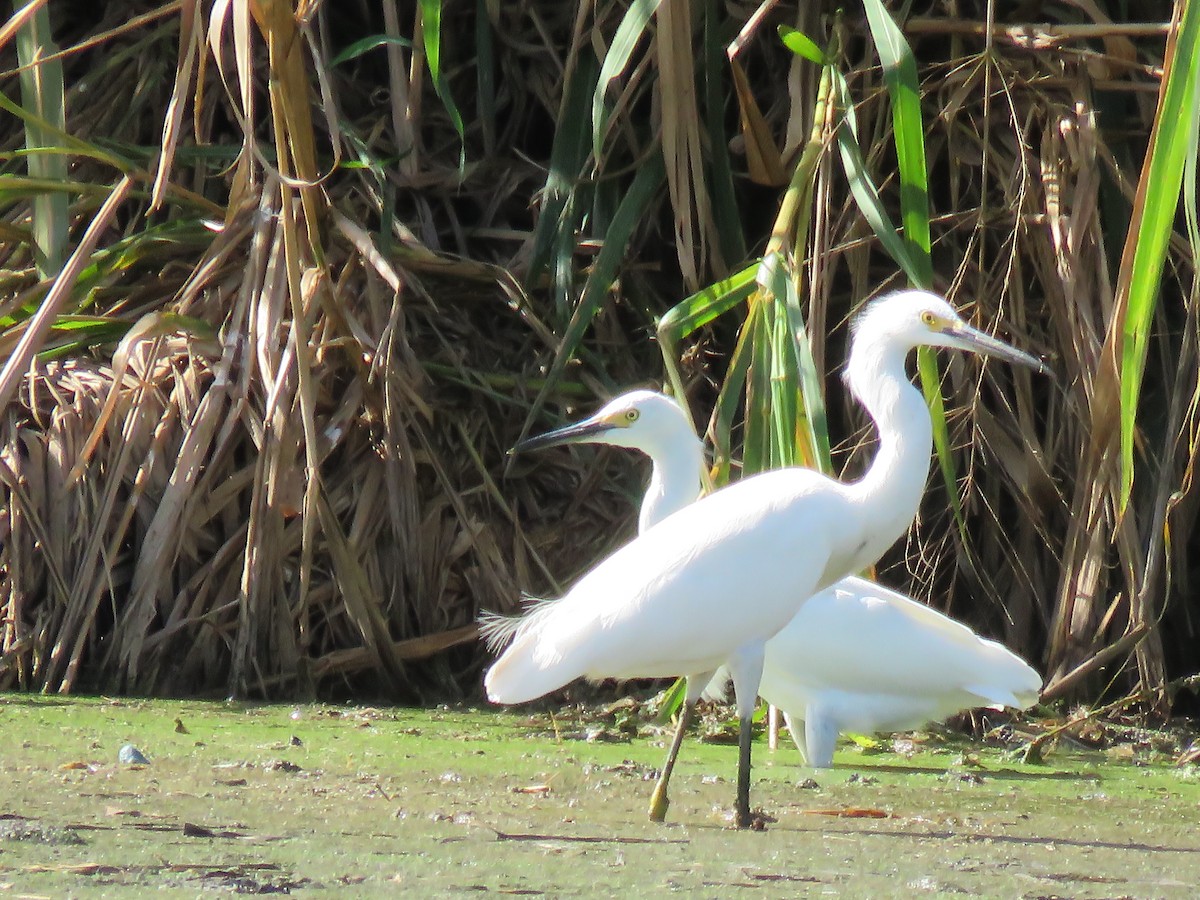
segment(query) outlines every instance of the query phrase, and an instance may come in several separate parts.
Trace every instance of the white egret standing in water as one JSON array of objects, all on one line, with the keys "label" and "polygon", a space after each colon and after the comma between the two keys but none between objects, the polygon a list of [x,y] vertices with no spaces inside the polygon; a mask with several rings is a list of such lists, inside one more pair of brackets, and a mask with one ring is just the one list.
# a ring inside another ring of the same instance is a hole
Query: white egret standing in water
[{"label": "white egret standing in water", "polygon": [[[923,492],[930,461],[932,426],[923,398],[905,376],[905,358],[915,346],[926,345],[980,352],[1041,369],[1041,362],[966,324],[945,300],[927,292],[907,290],[873,302],[857,320],[845,376],[850,389],[875,421],[880,437],[876,458],[858,482],[842,483],[805,468],[788,468],[759,473],[722,489],[663,519],[588,571],[561,599],[541,602],[518,618],[487,617],[482,630],[491,647],[508,647],[485,675],[485,689],[493,703],[521,703],[540,697],[582,677],[594,680],[688,676],[688,691],[669,759],[677,752],[691,710],[717,669],[725,665],[732,679],[740,727],[735,822],[740,829],[754,825],[749,803],[751,723],[764,663],[765,643],[789,622],[807,597],[874,562],[908,528]],[[666,793],[656,788],[651,818],[665,815]],[[670,777],[666,766],[660,786]]]},{"label": "white egret standing in water", "polygon": [[[1025,708],[1037,701],[1042,677],[1022,659],[995,641],[983,638],[964,625],[903,594],[857,576],[847,577],[806,600],[786,627],[767,642],[759,695],[783,711],[792,737],[809,767],[830,768],[838,734],[847,731],[862,734],[915,728],[979,706]],[[570,443],[599,443],[640,450],[650,458],[653,472],[639,514],[639,532],[696,500],[702,491],[703,446],[678,403],[660,393],[637,389],[618,396],[588,419],[521,442],[512,451],[518,452]],[[721,670],[708,690],[723,696],[726,676]]]}]

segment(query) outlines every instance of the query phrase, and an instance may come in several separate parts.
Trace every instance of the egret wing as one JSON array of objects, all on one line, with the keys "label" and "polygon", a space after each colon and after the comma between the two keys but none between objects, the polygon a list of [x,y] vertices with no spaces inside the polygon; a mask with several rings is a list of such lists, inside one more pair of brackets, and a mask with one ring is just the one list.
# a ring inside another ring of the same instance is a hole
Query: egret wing
[{"label": "egret wing", "polygon": [[806,469],[784,469],[755,476],[719,491],[662,521],[591,569],[562,599],[540,607],[527,623],[517,626],[511,646],[486,676],[489,695],[501,702],[520,702],[553,690],[578,677],[664,677],[712,670],[748,642],[765,640],[783,626],[812,591],[829,558],[835,529],[824,526],[827,516],[837,517],[842,502],[836,484]]},{"label": "egret wing", "polygon": [[968,627],[904,595],[860,578],[847,578],[810,599],[787,626],[768,645],[764,682],[790,671],[809,686],[864,693],[929,694],[970,690],[989,702],[1038,690],[1040,679],[1028,664],[996,642],[981,638]]}]

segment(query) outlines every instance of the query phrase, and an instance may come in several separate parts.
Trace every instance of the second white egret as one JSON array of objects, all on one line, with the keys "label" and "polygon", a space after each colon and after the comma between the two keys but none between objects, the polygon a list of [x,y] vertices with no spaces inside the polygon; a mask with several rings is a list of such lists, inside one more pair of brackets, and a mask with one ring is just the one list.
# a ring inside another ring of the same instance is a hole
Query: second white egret
[{"label": "second white egret", "polygon": [[789,622],[807,597],[875,561],[907,528],[917,508],[928,473],[932,436],[931,422],[923,398],[907,379],[904,358],[918,344],[981,352],[1040,369],[1041,362],[966,324],[944,299],[923,291],[902,291],[872,303],[857,320],[846,375],[848,385],[876,423],[880,437],[878,453],[860,480],[846,485],[811,470],[791,468],[759,473],[722,489],[663,519],[590,570],[559,600],[540,602],[522,618],[487,617],[482,628],[492,647],[508,646],[485,676],[485,689],[493,703],[522,703],[561,688],[575,679],[689,677],[687,698],[673,746],[675,753],[693,706],[717,668],[726,665],[731,676],[740,723],[735,822],[739,828],[754,825],[749,806],[751,720],[759,689],[766,642]]}]

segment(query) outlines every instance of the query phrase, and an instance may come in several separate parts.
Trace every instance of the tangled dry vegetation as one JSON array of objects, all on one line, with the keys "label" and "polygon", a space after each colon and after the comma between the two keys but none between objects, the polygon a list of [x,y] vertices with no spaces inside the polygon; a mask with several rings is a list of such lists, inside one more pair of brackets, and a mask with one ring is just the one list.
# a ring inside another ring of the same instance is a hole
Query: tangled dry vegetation
[{"label": "tangled dry vegetation", "polygon": [[[479,609],[512,610],[522,590],[551,591],[629,533],[640,483],[633,461],[562,454],[509,463],[504,452],[523,433],[556,421],[621,387],[662,377],[652,337],[658,315],[763,252],[799,150],[814,132],[818,68],[791,55],[775,27],[790,24],[825,44],[834,37],[855,100],[860,143],[885,204],[899,208],[889,102],[861,11],[841,18],[825,3],[744,5],[663,1],[617,73],[602,68],[638,5],[605,3],[135,2],[30,4],[48,16],[54,45],[33,69],[61,66],[63,128],[47,113],[34,121],[21,73],[15,19],[0,37],[4,104],[0,290],[0,601],[5,605],[0,685],[52,689],[273,694],[373,692],[406,699],[475,690],[480,650],[473,642]],[[1182,225],[1172,246],[1153,328],[1132,504],[1118,525],[1109,457],[1097,452],[1113,409],[1101,350],[1118,320],[1115,282],[1151,126],[1172,6],[1151,2],[1133,23],[1114,23],[1090,0],[1022,7],[1023,22],[988,22],[984,2],[918,4],[903,27],[920,64],[936,282],[977,320],[1049,358],[1060,376],[1057,386],[1024,375],[948,363],[944,391],[962,519],[960,530],[937,477],[909,542],[881,564],[882,576],[1009,643],[1047,672],[1051,695],[1134,691],[1164,710],[1169,680],[1197,670],[1194,604],[1188,599],[1195,498],[1189,490],[1196,383],[1194,250]],[[848,316],[868,295],[902,282],[851,197],[829,140],[816,172],[811,239],[798,244],[814,358],[823,373],[835,465],[852,473],[871,450],[863,417],[842,394],[837,372]],[[708,415],[738,324],[726,316],[688,342],[682,364],[693,409]],[[594,141],[591,109],[599,78],[615,74],[606,96],[607,124]],[[49,118],[41,148],[27,155],[30,130]],[[64,168],[47,174],[26,159],[52,157]]]}]

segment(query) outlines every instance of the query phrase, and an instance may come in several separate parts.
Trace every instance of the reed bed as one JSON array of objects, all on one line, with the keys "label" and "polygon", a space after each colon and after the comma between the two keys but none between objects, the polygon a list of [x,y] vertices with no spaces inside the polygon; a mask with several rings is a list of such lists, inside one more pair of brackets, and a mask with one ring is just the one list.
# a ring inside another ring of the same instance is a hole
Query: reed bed
[{"label": "reed bed", "polygon": [[[937,422],[938,454],[926,502],[908,540],[879,563],[878,576],[1000,638],[1047,671],[1047,697],[1128,698],[1161,715],[1171,709],[1174,682],[1200,668],[1193,599],[1196,348],[1196,3],[1149,3],[1132,20],[1097,2],[1036,5],[1009,22],[990,4],[915,5],[906,16],[876,0],[838,14],[834,4],[662,2],[199,2],[79,4],[33,0],[0,27],[0,337],[6,362],[0,374],[0,604],[4,605],[0,687],[270,696],[376,694],[405,700],[475,695],[482,655],[473,624],[480,609],[514,610],[523,591],[552,593],[631,533],[641,478],[636,460],[591,450],[510,461],[504,453],[521,435],[559,423],[629,385],[673,383],[714,445],[714,480],[796,461],[853,475],[871,452],[872,434],[837,379],[850,316],[867,297],[910,282],[945,292],[975,320],[1049,359],[1057,381],[924,355],[918,369]],[[776,281],[757,266],[776,258]]]}]

